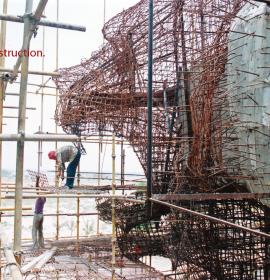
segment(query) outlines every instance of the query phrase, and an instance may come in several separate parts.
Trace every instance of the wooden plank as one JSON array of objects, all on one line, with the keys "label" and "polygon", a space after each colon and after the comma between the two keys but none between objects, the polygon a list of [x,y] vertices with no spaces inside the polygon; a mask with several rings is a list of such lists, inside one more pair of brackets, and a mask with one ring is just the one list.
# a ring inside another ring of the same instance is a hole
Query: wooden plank
[{"label": "wooden plank", "polygon": [[0,238],[4,249],[4,253],[6,261],[6,267],[8,267],[9,268],[12,279],[17,280],[22,280],[23,278],[18,264],[14,256],[14,254],[11,248],[12,248],[12,245],[9,240],[5,232],[3,225],[0,224]]},{"label": "wooden plank", "polygon": [[43,255],[43,256],[38,262],[33,269],[35,271],[40,271],[43,266],[47,263],[56,252],[57,248],[55,245],[51,250],[46,251]]},{"label": "wooden plank", "polygon": [[[97,243],[110,246],[111,242],[111,235],[109,234],[105,235],[97,235],[86,238],[81,238],[79,241],[79,243],[89,243],[89,244],[93,243],[94,245]],[[65,240],[57,240],[52,242],[53,247],[54,246],[61,247],[65,247],[73,245],[76,245],[78,241],[76,240],[78,239],[69,239]]]},{"label": "wooden plank", "polygon": [[42,253],[41,255],[35,258],[31,261],[25,265],[21,268],[21,272],[24,274],[29,271],[42,259],[43,255]]}]

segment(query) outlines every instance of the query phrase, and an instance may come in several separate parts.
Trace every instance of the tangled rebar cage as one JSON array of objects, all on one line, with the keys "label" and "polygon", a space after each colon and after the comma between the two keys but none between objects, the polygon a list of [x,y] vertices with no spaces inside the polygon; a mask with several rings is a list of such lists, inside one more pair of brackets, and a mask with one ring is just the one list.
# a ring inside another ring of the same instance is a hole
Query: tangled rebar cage
[{"label": "tangled rebar cage", "polygon": [[[153,114],[153,193],[247,192],[269,192],[270,161],[267,156],[269,141],[270,114],[267,93],[268,78],[267,53],[269,38],[267,31],[270,27],[267,15],[269,11],[266,4],[251,1],[233,0],[154,0]],[[145,148],[147,141],[147,80],[148,0],[142,0],[137,4],[115,16],[104,25],[103,32],[106,43],[87,60],[76,66],[59,70],[62,76],[54,79],[60,90],[60,97],[55,116],[57,122],[68,133],[80,132],[80,134],[103,133],[107,131],[114,131],[124,136],[131,144],[146,174],[147,152]],[[209,222],[202,223],[190,217],[184,217],[184,224],[166,222],[166,228],[149,221],[145,214],[145,207],[119,201],[121,209],[118,213],[118,242],[124,254],[130,254],[131,239],[136,251],[145,253],[141,246],[135,246],[136,235],[144,228],[148,228],[150,232],[155,232],[148,248],[149,253],[153,244],[160,244],[162,238],[169,238],[168,244],[174,244],[176,249],[184,245],[185,232],[205,245],[200,253],[185,249],[181,260],[177,259],[181,251],[174,251],[174,256],[170,256],[175,268],[181,267],[181,271],[193,270],[198,272],[196,277],[189,279],[202,279],[209,276],[224,280],[216,275],[221,272],[230,279],[256,279],[251,277],[256,269],[253,263],[261,256],[259,264],[266,263],[262,252],[267,244],[262,240],[256,241],[242,233],[238,235],[243,250],[241,254],[249,254],[250,257],[241,259],[240,264],[228,265],[226,261],[239,255],[236,242],[234,251],[235,234],[225,228],[217,227]],[[255,222],[251,226],[256,228],[261,222],[261,214],[252,219],[256,207],[261,207],[259,202],[247,204],[252,208],[247,214],[246,206],[236,201],[226,201],[222,204],[213,206],[213,214],[224,215],[224,219],[232,219],[230,207],[234,207],[249,220]],[[166,207],[155,206],[153,210],[157,222],[164,216],[174,215],[174,219],[178,220],[179,216]],[[215,252],[220,261],[212,270],[202,262],[206,259],[212,259],[211,250]],[[105,220],[108,219],[107,207],[109,202],[99,201],[98,206]],[[214,238],[212,243],[194,235],[202,230],[201,238],[205,237],[210,231]],[[209,213],[212,204],[199,203],[202,212]],[[225,233],[228,243],[219,247],[213,245],[223,239]],[[172,236],[178,232],[182,236],[175,245]],[[207,251],[206,258],[199,262],[193,255],[201,258],[203,250]],[[260,230],[269,231],[269,227],[258,226]],[[159,254],[167,255],[161,246]],[[224,213],[219,212],[226,207]]]}]

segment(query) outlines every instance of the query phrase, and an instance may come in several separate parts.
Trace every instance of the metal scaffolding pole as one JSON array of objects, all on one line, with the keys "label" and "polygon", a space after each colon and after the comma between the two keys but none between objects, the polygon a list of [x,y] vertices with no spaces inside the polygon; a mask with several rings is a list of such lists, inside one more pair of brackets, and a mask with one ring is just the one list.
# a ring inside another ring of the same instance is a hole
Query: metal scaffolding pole
[{"label": "metal scaffolding pole", "polygon": [[[42,134],[43,130],[43,126],[44,110],[44,87],[41,87],[41,96],[40,105],[41,109],[40,114],[40,125],[39,129]],[[44,142],[40,141],[38,143],[38,175],[40,172],[40,170],[42,166],[42,161],[43,147],[43,143]],[[42,51],[44,54],[45,48],[45,29],[43,26],[42,33]],[[44,72],[45,64],[45,59],[43,55],[42,59],[42,63],[41,68],[42,72]],[[44,84],[44,75],[42,75],[41,78],[41,84]],[[38,93],[38,90],[37,91]]]},{"label": "metal scaffolding pole", "polygon": [[[2,133],[3,125],[3,106],[4,94],[5,84],[3,78],[1,78],[0,81],[0,133]],[[5,21],[1,21],[1,32],[0,45],[0,49],[5,49],[6,39],[6,23]],[[2,185],[2,143],[0,140],[0,197],[1,197]],[[7,13],[8,0],[4,0],[3,3],[3,13]],[[2,256],[1,249],[0,252],[0,280],[2,279],[2,265],[1,260]],[[5,63],[5,57],[0,57],[0,67],[4,67]],[[0,199],[0,208],[1,206],[1,198]],[[1,214],[0,216],[0,223],[1,221]],[[0,248],[1,246],[1,239],[0,241]]]},{"label": "metal scaffolding pole", "polygon": [[[100,133],[99,137],[98,148],[99,146],[98,151],[98,186],[100,186],[101,176],[101,161],[102,145],[102,137]],[[97,235],[99,235],[100,229],[99,230],[100,225],[99,220],[99,213],[97,216]]]},{"label": "metal scaffolding pole", "polygon": [[[29,69],[28,74],[39,75],[45,76],[58,77],[60,76],[60,74],[56,72],[53,72],[39,71],[30,70]],[[0,67],[0,72],[7,72],[11,73],[15,70],[8,68]],[[21,73],[21,71],[19,70],[17,70],[16,73],[17,76],[17,73]]]},{"label": "metal scaffolding pole", "polygon": [[116,222],[115,203],[115,157],[116,159],[115,150],[115,136],[113,132],[112,141],[112,280],[115,280],[115,268],[116,258],[115,260],[116,254]]},{"label": "metal scaffolding pole", "polygon": [[[82,32],[86,31],[86,28],[82,26],[65,23],[55,22],[51,22],[43,19],[38,22],[38,25],[43,26],[57,28],[66,29],[76,31],[82,31]],[[23,19],[20,17],[11,15],[3,14],[4,15],[0,15],[0,20],[13,21],[11,22],[23,23]],[[36,19],[37,20],[35,17],[35,16],[32,17]]]},{"label": "metal scaffolding pole", "polygon": [[[153,67],[153,0],[149,0],[149,20],[148,25],[149,23],[148,30],[148,86],[147,105],[148,109],[147,128],[148,128],[147,133],[147,199],[151,198],[152,190],[152,136],[152,108],[153,104],[152,93],[152,89]],[[150,203],[147,208],[148,208],[148,213],[150,216]]]},{"label": "metal scaffolding pole", "polygon": [[64,141],[71,142],[76,141],[79,139],[78,136],[74,135],[67,135],[47,134],[40,134],[42,133],[34,134],[24,134],[23,131],[19,131],[20,134],[0,134],[0,140],[3,141],[46,141],[50,142],[59,141],[66,142]]},{"label": "metal scaffolding pole", "polygon": [[[17,143],[17,148],[16,171],[16,181],[15,204],[14,229],[14,251],[18,254],[20,254],[21,248],[21,242],[22,208],[22,196],[23,178],[24,156],[24,143],[23,139],[19,139]],[[28,79],[28,75],[29,57],[25,56],[23,58],[22,56],[21,75],[20,92],[19,107],[18,130],[18,134],[25,134],[25,123],[26,105],[27,83]],[[31,33],[31,21],[29,16],[32,12],[33,0],[27,0],[26,3],[24,22],[24,31],[23,44],[22,49],[25,50],[29,49],[30,45],[30,38],[29,33]],[[18,260],[20,263],[20,255]]]},{"label": "metal scaffolding pole", "polygon": [[[0,133],[2,133],[3,119],[3,103],[5,92],[4,93],[5,83],[2,77],[0,80]],[[5,49],[6,41],[6,21],[1,21],[1,32],[0,45],[0,49]],[[0,175],[1,175],[2,169],[2,142],[0,142]],[[3,3],[3,13],[7,13],[7,10],[8,0],[4,0]],[[0,67],[4,67],[5,63],[5,57],[3,56],[1,57],[0,58]],[[2,184],[1,178],[2,176],[0,176],[0,193],[1,191],[1,182]],[[1,200],[0,202],[0,207],[1,205]]]},{"label": "metal scaffolding pole", "polygon": [[[56,65],[56,69],[58,69],[59,65],[59,30],[57,27],[56,32],[56,59],[55,61]],[[59,182],[60,184],[60,178],[57,174],[57,168],[58,170],[57,164],[55,161],[55,185],[56,187],[60,187]],[[56,240],[60,239],[59,238],[59,228],[60,222],[59,215],[57,215],[56,218]],[[56,213],[59,214],[60,210],[60,198],[57,198],[56,201]],[[56,10],[56,20],[59,21],[59,0],[57,0],[56,5],[57,5]],[[57,87],[55,90],[55,104],[59,103],[58,102],[58,95],[59,93]],[[55,132],[57,135],[58,131],[58,128],[56,122],[55,124]],[[58,148],[58,142],[55,142],[55,152]]]},{"label": "metal scaffolding pole", "polygon": [[[18,255],[18,260],[20,263],[21,237],[21,228],[22,220],[21,216],[22,212],[22,195],[23,177],[24,155],[24,141],[27,141],[27,136],[25,134],[26,106],[27,86],[29,70],[29,55],[24,55],[19,57],[14,67],[10,72],[12,72],[10,81],[12,82],[16,77],[21,64],[20,98],[19,101],[18,126],[18,134],[8,135],[0,134],[0,140],[13,141],[17,141],[16,172],[15,208],[14,223],[14,250]],[[20,22],[24,22],[24,27],[23,44],[21,50],[24,54],[30,47],[30,42],[38,24],[40,26],[40,19],[47,4],[48,0],[40,0],[36,10],[32,15],[33,0],[26,0],[26,7],[24,16],[20,18]],[[41,141],[39,140],[48,141],[55,141],[59,140],[63,141],[76,141],[78,137],[69,136],[67,135],[64,137],[56,135],[40,135],[31,135],[28,139],[30,141]],[[51,22],[46,22],[45,26],[50,26],[60,28],[65,28],[71,30],[85,31],[85,28],[78,28],[77,26],[60,24]],[[45,75],[47,74],[52,75],[59,75],[56,73],[39,72],[38,74]],[[13,20],[7,16],[1,15],[0,19],[5,20]],[[6,72],[9,69],[2,69],[1,70]]]}]

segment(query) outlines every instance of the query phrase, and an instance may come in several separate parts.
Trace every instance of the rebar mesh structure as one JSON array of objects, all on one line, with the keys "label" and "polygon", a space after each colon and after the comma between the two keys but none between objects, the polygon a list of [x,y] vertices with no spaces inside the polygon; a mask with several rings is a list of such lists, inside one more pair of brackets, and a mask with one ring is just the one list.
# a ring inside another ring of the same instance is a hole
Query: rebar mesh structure
[{"label": "rebar mesh structure", "polygon": [[[267,50],[270,38],[267,31],[270,27],[267,15],[269,10],[266,4],[251,1],[231,0],[155,0],[154,5],[153,114],[153,193],[243,192],[269,192],[270,161],[267,155],[269,143],[269,108]],[[120,13],[105,24],[103,33],[107,43],[89,59],[74,67],[59,70],[62,76],[54,79],[61,93],[56,112],[56,121],[67,133],[88,134],[115,131],[129,140],[146,174],[147,112],[147,61],[148,0],[142,0],[136,5]],[[124,254],[129,254],[130,250],[147,253],[132,243],[145,227],[152,233],[147,250],[156,254],[167,255],[161,246],[158,253],[150,247],[164,240],[175,248],[184,246],[179,238],[176,245],[171,236],[175,234],[184,239],[184,232],[191,228],[189,234],[195,238],[195,244],[202,244],[209,233],[214,234],[197,253],[191,249],[185,249],[181,260],[177,258],[181,251],[174,250],[175,256],[169,256],[175,269],[199,271],[188,279],[252,279],[256,266],[267,265],[267,247],[265,242],[254,237],[206,222],[201,223],[192,217],[183,217],[185,223],[171,223],[170,214],[178,221],[179,216],[172,213],[169,208],[153,205],[154,218],[157,222],[165,215],[164,227],[148,221],[144,207],[125,202],[119,203],[118,220],[118,241]],[[213,215],[220,215],[225,219],[236,221],[242,215],[251,223],[246,225],[269,232],[269,227],[259,226],[264,214],[254,215],[261,202],[249,203],[250,211],[241,202],[225,201],[213,206]],[[109,202],[99,201],[98,206],[105,220],[109,218],[106,208]],[[193,205],[204,213],[211,213],[212,203]],[[206,258],[210,264],[213,255],[220,260],[211,270],[206,264]],[[231,267],[228,263],[231,259],[236,260],[241,255],[240,265]],[[230,207],[239,213],[234,220]],[[238,244],[242,248],[240,254],[237,248]],[[220,271],[224,277],[218,278]],[[142,233],[145,239],[148,234]],[[223,245],[218,247],[218,241]],[[207,257],[203,257],[204,250]]]},{"label": "rebar mesh structure", "polygon": [[[248,98],[238,91],[239,83],[238,61],[242,50],[241,46],[257,37],[254,32],[232,31],[232,24],[237,17],[237,13],[246,1],[155,1],[153,85],[154,95],[153,130],[153,193],[164,193],[171,191],[181,191],[187,187],[193,191],[207,192],[229,185],[235,191],[237,183],[247,180],[253,181],[259,177],[256,173],[246,172],[251,155],[260,156],[262,151],[257,148],[261,143],[248,143],[239,137],[237,129],[241,126],[249,127],[248,121],[243,124],[243,116],[247,114],[236,109],[237,102]],[[112,130],[122,134],[131,143],[146,173],[146,142],[147,112],[146,108],[147,76],[147,1],[140,1],[137,5],[121,13],[105,24],[103,31],[107,43],[89,59],[76,66],[60,70],[62,76],[55,79],[61,93],[56,113],[56,121],[68,133],[91,133],[99,131]],[[240,104],[243,110],[251,109],[251,120],[264,106],[265,101],[257,102],[257,97],[251,96],[252,104]],[[260,163],[261,168],[267,169],[268,161],[255,159],[256,164]],[[226,62],[236,65],[229,68],[230,74],[226,74]],[[236,48],[230,47],[230,42],[239,42]],[[254,184],[264,184],[260,180]],[[228,34],[236,35],[231,39]],[[247,4],[253,7],[256,4]]]},{"label": "rebar mesh structure", "polygon": [[[234,227],[196,217],[192,215],[173,211],[159,221],[153,220],[149,222],[137,221],[136,225],[132,221],[136,211],[138,211],[138,217],[141,217],[140,213],[141,205],[122,204],[121,209],[118,213],[117,228],[118,245],[123,254],[133,260],[137,260],[143,256],[152,255],[150,256],[158,255],[166,257],[170,259],[172,263],[172,269],[177,271],[178,279],[266,279],[267,267],[269,264],[269,254],[267,251],[268,242],[264,238]],[[269,231],[269,222],[267,218],[269,214],[265,213],[267,207],[255,200],[207,200],[205,201],[183,201],[178,203],[180,206],[243,226],[265,232]],[[105,209],[109,207],[103,203],[98,207],[104,220],[109,220],[109,213],[104,213]]]},{"label": "rebar mesh structure", "polygon": [[[183,214],[175,213],[171,216],[176,220],[170,223],[171,229],[170,239],[166,248],[169,256],[173,261],[173,265],[181,271],[185,267],[183,275],[202,275],[199,279],[203,279],[202,267],[205,275],[213,279],[267,279],[265,274],[267,258],[266,247],[266,241],[263,237],[259,237],[239,229],[194,217],[188,214]],[[228,200],[224,201],[187,202],[183,202],[182,206],[222,219],[254,229],[263,231],[267,231],[267,223],[264,212],[265,208],[262,204],[252,200]],[[189,265],[194,266],[201,269],[199,273],[194,273],[191,268],[189,274],[187,272]]]}]

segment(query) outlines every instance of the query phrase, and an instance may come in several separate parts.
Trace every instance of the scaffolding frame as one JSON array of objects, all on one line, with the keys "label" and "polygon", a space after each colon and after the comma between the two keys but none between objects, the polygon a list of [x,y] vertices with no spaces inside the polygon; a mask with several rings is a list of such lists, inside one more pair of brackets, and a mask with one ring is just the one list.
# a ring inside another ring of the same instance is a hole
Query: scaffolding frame
[{"label": "scaffolding frame", "polygon": [[[99,213],[94,212],[84,213],[80,213],[80,200],[86,198],[99,198],[99,195],[75,194],[47,194],[41,191],[39,195],[30,189],[23,194],[23,165],[24,141],[32,141],[41,143],[45,141],[50,142],[55,142],[57,147],[57,141],[68,142],[78,141],[96,143],[112,144],[115,152],[115,139],[113,135],[111,139],[102,140],[101,138],[91,140],[87,136],[67,135],[59,134],[55,125],[55,134],[42,134],[43,110],[41,109],[41,132],[34,134],[25,134],[24,130],[25,126],[25,118],[26,105],[26,95],[32,92],[28,92],[27,93],[28,75],[40,75],[42,78],[41,84],[29,84],[38,86],[42,93],[37,90],[31,94],[41,94],[41,108],[43,107],[44,88],[49,86],[45,85],[43,76],[56,77],[60,74],[56,72],[44,72],[44,58],[42,58],[42,70],[38,71],[28,70],[28,64],[29,58],[23,57],[18,59],[13,69],[3,67],[4,63],[0,64],[0,70],[3,74],[0,80],[4,85],[0,88],[2,96],[6,95],[19,96],[19,101],[18,134],[2,134],[2,129],[0,132],[0,144],[3,141],[17,141],[16,179],[15,188],[15,195],[0,195],[0,202],[4,199],[15,199],[15,208],[3,208],[2,211],[15,211],[14,220],[14,237],[13,252],[16,258],[16,262],[20,265],[21,261],[21,244],[22,240],[21,235],[21,225],[22,217],[32,216],[32,214],[22,212],[30,209],[22,206],[22,199],[32,199],[40,196],[57,199],[57,213],[44,214],[44,216],[56,216],[57,220],[56,240],[60,239],[59,232],[59,216],[75,216],[77,219],[76,239],[78,244],[80,236],[79,234],[80,218],[81,215],[97,215],[97,231],[99,235]],[[58,28],[80,31],[85,31],[85,27],[74,25],[59,23],[59,0],[57,0],[57,22],[46,21],[41,18],[48,0],[41,0],[32,16],[32,8],[33,0],[26,0],[25,14],[23,17],[7,15],[7,8],[8,0],[4,0],[4,4],[3,13],[0,17],[3,26],[1,30],[5,30],[5,22],[10,21],[20,23],[24,23],[24,40],[22,50],[29,48],[35,26],[53,27],[57,28],[56,41],[56,69],[58,69],[58,53],[59,41]],[[60,198],[76,198],[77,209],[76,213],[72,213],[64,214],[59,212],[59,206]],[[14,83],[19,72],[21,74],[20,87],[20,94],[6,92],[6,88],[7,84],[6,80],[7,76],[10,83]],[[116,237],[114,233],[112,237],[112,266],[115,267],[116,247]],[[121,187],[124,192],[124,154],[121,155]],[[11,271],[13,279],[19,279],[18,272],[22,278],[17,265]],[[113,162],[112,181],[112,185],[113,191],[116,187],[115,180],[115,164]],[[113,199],[129,199],[129,196],[116,196],[114,190]],[[0,218],[8,218],[13,217],[13,215],[1,213]],[[122,147],[121,152],[124,152],[123,145],[129,145],[122,139],[121,143]],[[99,176],[98,185],[100,185],[100,177],[102,173],[99,165],[98,176]],[[58,97],[58,89],[56,88],[55,95],[51,94],[46,94],[55,96],[57,103]],[[39,156],[38,170],[40,162],[40,156],[43,148],[39,146]],[[80,170],[78,170],[77,184],[80,185]],[[13,191],[10,187],[6,189],[1,187],[0,191]],[[59,178],[55,175],[56,185],[59,185]],[[5,33],[2,31],[2,41],[5,42]],[[112,277],[115,278],[115,269],[112,269]],[[111,198],[111,195],[106,196],[102,195],[103,198]],[[10,250],[6,258],[9,259]],[[1,121],[4,115],[1,112]],[[115,153],[112,157],[115,162]],[[3,159],[0,155],[0,163]],[[0,254],[0,268],[1,266],[1,256]],[[44,34],[43,36],[43,45],[44,43]],[[112,227],[115,228],[115,222]],[[105,8],[105,0],[104,2],[104,10]],[[18,69],[21,65],[21,70]],[[3,109],[3,102],[1,107]]]}]

